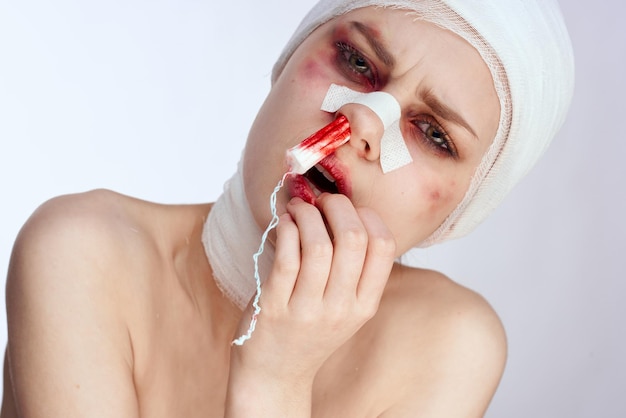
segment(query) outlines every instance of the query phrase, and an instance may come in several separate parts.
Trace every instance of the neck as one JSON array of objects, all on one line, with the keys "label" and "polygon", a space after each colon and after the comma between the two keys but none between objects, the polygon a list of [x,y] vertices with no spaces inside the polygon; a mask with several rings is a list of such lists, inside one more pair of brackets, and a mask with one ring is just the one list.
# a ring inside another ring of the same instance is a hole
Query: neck
[{"label": "neck", "polygon": [[[241,310],[245,309],[256,291],[253,254],[257,253],[262,237],[262,230],[258,227],[250,210],[245,194],[241,163],[238,170],[225,185],[224,191],[212,208],[203,229],[202,239],[206,255],[212,269],[216,284],[223,294]],[[268,241],[263,256],[258,259],[259,276],[262,280],[266,278],[271,268],[271,264],[274,257],[274,248]]]}]

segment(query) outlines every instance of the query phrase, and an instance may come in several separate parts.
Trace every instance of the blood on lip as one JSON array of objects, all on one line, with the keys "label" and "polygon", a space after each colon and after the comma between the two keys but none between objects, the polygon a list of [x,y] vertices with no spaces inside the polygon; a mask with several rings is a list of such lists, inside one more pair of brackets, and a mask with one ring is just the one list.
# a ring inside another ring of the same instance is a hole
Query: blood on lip
[{"label": "blood on lip", "polygon": [[311,185],[305,177],[301,175],[291,176],[287,178],[288,183],[291,197],[299,197],[306,202],[310,204],[315,204],[316,196],[313,190]]},{"label": "blood on lip", "polygon": [[337,150],[342,145],[350,139],[350,129],[348,121],[346,117],[342,115],[335,120],[287,151],[287,159],[289,166],[289,171],[298,174],[303,174],[323,159]]}]

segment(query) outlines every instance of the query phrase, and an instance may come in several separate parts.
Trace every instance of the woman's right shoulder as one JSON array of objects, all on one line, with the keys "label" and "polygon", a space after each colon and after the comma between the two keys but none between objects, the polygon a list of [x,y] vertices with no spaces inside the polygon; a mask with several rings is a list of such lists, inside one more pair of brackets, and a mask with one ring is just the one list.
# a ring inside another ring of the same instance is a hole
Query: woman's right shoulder
[{"label": "woman's right shoulder", "polygon": [[9,266],[8,287],[13,280],[34,281],[36,285],[43,285],[38,281],[53,280],[96,280],[100,276],[113,280],[122,277],[132,265],[132,257],[150,257],[153,245],[151,235],[142,231],[142,223],[138,215],[142,201],[108,190],[100,189],[82,193],[59,196],[45,202],[37,208],[22,227],[15,241]]},{"label": "woman's right shoulder", "polygon": [[[58,196],[48,200],[39,206],[31,215],[21,229],[16,240],[16,250],[25,251],[31,256],[35,256],[65,251],[78,251],[87,249],[91,245],[98,245],[99,250],[107,250],[107,240],[114,240],[118,246],[124,243],[119,240],[121,233],[135,224],[133,208],[139,204],[138,200],[109,190],[99,189],[86,192]],[[45,250],[40,255],[36,250]]]},{"label": "woman's right shoulder", "polygon": [[20,232],[20,237],[23,233],[42,232],[57,227],[86,222],[107,223],[113,221],[129,212],[129,210],[138,200],[107,189],[97,189],[80,193],[56,196],[42,203],[31,215]]},{"label": "woman's right shoulder", "polygon": [[[97,411],[106,406],[116,416],[129,416],[118,412],[136,410],[134,398],[120,395],[134,393],[132,374],[134,358],[132,337],[129,330],[138,311],[149,304],[149,297],[135,286],[148,274],[140,269],[146,258],[158,260],[151,252],[152,239],[140,229],[139,214],[143,203],[104,189],[77,194],[57,197],[45,202],[31,215],[18,234],[10,260],[6,286],[6,297],[10,367],[16,401],[24,407],[37,408],[39,404],[55,411],[67,410],[63,400],[72,399],[72,410]],[[90,396],[77,396],[79,388],[86,391]],[[53,385],[47,377],[55,376]]]}]

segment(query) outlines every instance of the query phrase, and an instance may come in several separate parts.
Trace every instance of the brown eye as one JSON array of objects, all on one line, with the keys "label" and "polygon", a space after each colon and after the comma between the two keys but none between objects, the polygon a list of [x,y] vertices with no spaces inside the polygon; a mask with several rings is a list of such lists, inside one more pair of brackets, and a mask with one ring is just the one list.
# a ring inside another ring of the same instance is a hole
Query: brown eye
[{"label": "brown eye", "polygon": [[445,134],[442,132],[437,130],[437,128],[431,125],[426,128],[424,134],[428,137],[436,144],[443,148],[448,148],[448,144],[446,139],[445,138]]},{"label": "brown eye", "polygon": [[456,150],[452,142],[447,135],[438,125],[433,122],[427,121],[415,121],[414,123],[417,127],[424,141],[435,150],[439,152],[443,152],[454,157],[457,156]]},{"label": "brown eye", "polygon": [[377,78],[375,69],[368,60],[356,49],[350,45],[342,42],[337,42],[335,45],[338,51],[337,58],[339,67],[348,78],[355,82],[362,83],[366,83],[368,88],[375,89],[377,84]]},{"label": "brown eye", "polygon": [[354,54],[352,54],[349,59],[350,64],[351,64],[355,71],[359,72],[360,73],[365,73],[369,70],[369,66],[366,60],[362,57],[358,55]]}]

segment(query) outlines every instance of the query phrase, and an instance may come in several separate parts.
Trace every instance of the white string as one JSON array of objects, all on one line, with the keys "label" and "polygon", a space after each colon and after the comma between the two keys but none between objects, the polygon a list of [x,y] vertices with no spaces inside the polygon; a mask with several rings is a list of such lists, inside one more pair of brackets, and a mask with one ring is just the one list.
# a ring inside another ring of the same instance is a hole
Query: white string
[{"label": "white string", "polygon": [[277,226],[279,221],[279,218],[277,214],[276,204],[277,194],[283,186],[286,178],[292,172],[288,170],[282,177],[274,189],[270,197],[270,206],[272,217],[267,227],[262,236],[260,245],[258,251],[253,255],[254,265],[254,275],[256,283],[256,291],[253,302],[254,311],[253,311],[249,327],[246,333],[233,341],[232,344],[240,346],[243,345],[246,340],[250,339],[255,329],[258,317],[261,311],[261,308],[259,302],[262,290],[258,266],[258,259],[263,252],[264,248],[269,232]]}]

